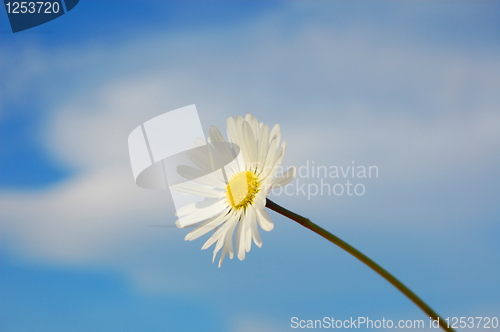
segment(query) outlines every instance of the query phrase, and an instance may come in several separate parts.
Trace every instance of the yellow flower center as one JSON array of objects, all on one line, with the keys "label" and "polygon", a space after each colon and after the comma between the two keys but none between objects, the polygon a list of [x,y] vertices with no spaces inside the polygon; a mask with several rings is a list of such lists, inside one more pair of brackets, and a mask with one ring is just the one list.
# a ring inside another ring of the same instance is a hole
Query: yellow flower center
[{"label": "yellow flower center", "polygon": [[229,181],[227,188],[226,196],[228,200],[232,207],[236,209],[240,209],[244,208],[253,202],[254,197],[258,193],[260,184],[258,178],[254,172],[248,171],[244,171],[234,175]]}]

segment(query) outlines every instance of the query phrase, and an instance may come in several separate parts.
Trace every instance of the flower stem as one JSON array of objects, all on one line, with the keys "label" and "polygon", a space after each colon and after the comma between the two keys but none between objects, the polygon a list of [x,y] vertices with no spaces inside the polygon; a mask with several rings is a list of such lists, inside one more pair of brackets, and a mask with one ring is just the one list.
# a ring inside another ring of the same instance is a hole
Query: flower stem
[{"label": "flower stem", "polygon": [[391,274],[375,262],[355,248],[336,236],[319,226],[315,224],[308,219],[297,214],[267,199],[266,203],[266,207],[293,220],[323,237],[346,251],[368,266],[389,282],[404,294],[431,318],[439,321],[439,324],[444,331],[455,332],[453,329],[448,326],[446,321],[443,319],[430,307],[406,286]]}]

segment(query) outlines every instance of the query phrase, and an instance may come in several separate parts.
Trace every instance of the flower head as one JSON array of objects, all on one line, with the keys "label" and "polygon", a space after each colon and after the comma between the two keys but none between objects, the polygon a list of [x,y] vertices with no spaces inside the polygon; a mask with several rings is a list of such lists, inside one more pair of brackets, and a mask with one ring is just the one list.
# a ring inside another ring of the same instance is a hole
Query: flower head
[{"label": "flower head", "polygon": [[[285,185],[295,177],[295,167],[291,168],[276,179],[276,174],[280,168],[286,147],[285,141],[280,145],[281,134],[279,124],[271,129],[249,113],[244,117],[227,118],[227,132],[228,140],[227,142],[215,126],[211,126],[208,139],[209,146],[222,143],[224,153],[235,153],[224,144],[232,143],[239,147],[241,153],[220,173],[215,172],[205,176],[199,176],[200,172],[187,166],[179,168],[178,172],[189,179],[194,179],[194,183],[179,184],[175,189],[184,193],[206,197],[203,201],[185,206],[177,211],[179,220],[175,223],[179,226],[198,224],[184,239],[191,241],[213,230],[214,232],[201,248],[206,249],[215,244],[213,255],[213,262],[218,252],[222,249],[219,261],[221,267],[226,254],[232,259],[235,252],[240,260],[244,260],[246,253],[251,250],[252,242],[261,248],[262,242],[259,232],[258,225],[266,231],[272,230],[274,225],[269,215],[265,210],[266,198],[271,189]],[[204,155],[194,154],[190,157],[196,165],[206,171],[214,168],[212,155],[220,152],[210,152],[210,159]],[[233,247],[233,236],[235,240],[235,247]]]}]

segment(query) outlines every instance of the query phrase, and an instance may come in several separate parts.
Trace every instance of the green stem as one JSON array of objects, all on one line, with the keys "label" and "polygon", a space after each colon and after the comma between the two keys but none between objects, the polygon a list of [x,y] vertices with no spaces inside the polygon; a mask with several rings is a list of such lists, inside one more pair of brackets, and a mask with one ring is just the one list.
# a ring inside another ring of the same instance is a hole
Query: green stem
[{"label": "green stem", "polygon": [[439,320],[439,324],[444,331],[455,332],[452,328],[448,327],[446,321],[439,316],[436,312],[407,287],[391,274],[375,262],[355,248],[331,233],[307,219],[267,199],[266,203],[266,207],[276,212],[297,222],[303,226],[309,229],[335,244],[349,253],[371,268],[394,286],[404,294],[430,317],[435,320]]}]

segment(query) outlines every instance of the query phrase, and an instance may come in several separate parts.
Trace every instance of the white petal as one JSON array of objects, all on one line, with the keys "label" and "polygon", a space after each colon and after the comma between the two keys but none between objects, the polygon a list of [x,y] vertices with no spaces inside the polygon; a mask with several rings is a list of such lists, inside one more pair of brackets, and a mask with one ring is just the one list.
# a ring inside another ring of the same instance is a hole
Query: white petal
[{"label": "white petal", "polygon": [[187,152],[187,154],[188,158],[198,167],[208,173],[212,172],[214,170],[211,166],[207,151],[206,149],[194,149]]},{"label": "white petal", "polygon": [[207,219],[211,218],[211,217],[223,212],[227,207],[227,203],[225,197],[216,203],[210,206],[200,209],[195,209],[185,216],[181,216],[176,222],[177,227],[186,227]]},{"label": "white petal", "polygon": [[275,179],[272,185],[272,188],[278,188],[287,184],[292,180],[295,178],[296,173],[296,169],[295,167],[291,167],[283,174],[279,177]]},{"label": "white petal", "polygon": [[232,142],[240,146],[241,148],[243,145],[243,140],[241,136],[242,127],[243,119],[240,115],[235,118],[228,118],[227,121],[228,139]]},{"label": "white petal", "polygon": [[243,122],[242,135],[244,139],[244,146],[246,154],[246,164],[254,169],[255,169],[257,160],[257,149],[256,140],[252,129],[249,123],[246,121]]},{"label": "white petal", "polygon": [[229,117],[226,122],[227,124],[227,134],[229,141],[234,143],[238,145],[237,138],[238,137],[237,133],[235,120],[233,118]]},{"label": "white petal", "polygon": [[257,221],[258,220],[254,219],[251,224],[252,237],[254,242],[258,247],[262,247],[262,241],[257,225]]},{"label": "white petal", "polygon": [[245,225],[245,231],[247,231],[250,229],[251,225],[251,220],[255,220],[256,218],[256,216],[254,208],[252,206],[248,206],[246,209],[246,213],[244,217],[246,220],[247,221]]},{"label": "white petal", "polygon": [[237,115],[239,116],[236,116],[235,120],[236,128],[241,130],[242,126],[242,124],[245,120],[244,119],[241,115]]},{"label": "white petal", "polygon": [[212,187],[219,188],[225,188],[226,184],[224,183],[223,178],[221,172],[217,171],[207,174],[207,172],[199,169],[184,165],[177,166],[177,173],[187,179],[192,180],[198,183]]},{"label": "white petal", "polygon": [[[252,236],[252,232],[250,228],[245,232],[245,251],[248,252],[251,250]],[[247,222],[250,223],[250,221]]]},{"label": "white petal", "polygon": [[175,213],[176,216],[179,217],[185,216],[193,212],[197,209],[195,203],[191,203],[191,204],[186,205],[176,210]]},{"label": "white petal", "polygon": [[225,196],[225,192],[223,190],[216,188],[208,187],[196,184],[190,183],[182,183],[176,184],[171,186],[171,188],[179,192],[192,195],[206,197],[220,198]]},{"label": "white petal", "polygon": [[[221,234],[220,234],[217,240],[217,242],[213,252],[213,257],[212,262],[214,262],[217,254],[223,246],[224,244],[227,231],[227,229]],[[223,257],[225,254],[226,249],[225,248],[221,254],[221,260],[223,260]]]},{"label": "white petal", "polygon": [[209,133],[211,140],[214,143],[210,146],[211,150],[214,159],[217,160],[216,165],[219,167],[223,166],[220,164],[226,164],[235,159],[236,155],[232,144],[226,141],[220,132],[217,127],[213,126],[210,129]]},{"label": "white petal", "polygon": [[176,210],[176,211],[175,215],[178,217],[182,217],[192,213],[196,213],[198,210],[206,208],[214,204],[215,204],[224,199],[218,198],[205,198],[204,200],[186,205]]},{"label": "white petal", "polygon": [[[224,234],[219,240],[224,246],[224,248],[221,254],[220,259],[218,265],[219,269],[221,267],[227,253],[231,260],[234,256],[234,255],[232,247],[232,240],[234,229],[236,225],[237,224],[233,222],[231,223],[230,223],[228,228]],[[213,258],[214,259],[216,255],[218,250],[216,252],[214,249],[214,253]]]},{"label": "white petal", "polygon": [[[278,136],[280,132],[280,128],[279,124],[276,124],[272,129],[270,134],[270,138],[268,139],[273,140],[275,138],[280,138]],[[279,144],[279,139],[278,140],[277,140]]]},{"label": "white petal", "polygon": [[245,119],[250,125],[253,131],[254,136],[257,138],[259,135],[259,125],[258,121],[256,117],[249,113],[247,113],[245,117]]},{"label": "white petal", "polygon": [[261,169],[262,169],[261,174],[262,178],[264,178],[268,176],[268,175],[272,170],[274,166],[275,156],[278,142],[275,139],[270,142],[266,157]]},{"label": "white petal", "polygon": [[232,244],[234,230],[236,226],[236,223],[231,223],[231,224],[225,236],[225,240],[224,245],[226,250],[231,260],[234,256],[233,247],[233,242]]},{"label": "white petal", "polygon": [[221,227],[216,230],[212,235],[204,244],[201,249],[204,250],[210,247],[224,235],[231,222],[231,219],[227,219],[225,223],[223,223]]},{"label": "white petal", "polygon": [[225,248],[221,254],[221,256],[218,264],[218,268],[220,268],[221,267],[224,260],[225,258],[226,250]]},{"label": "white petal", "polygon": [[267,157],[267,153],[269,149],[269,127],[265,124],[261,129],[258,145],[258,155],[257,160],[259,164],[259,171],[261,171],[263,166],[265,162],[265,158]]},{"label": "white petal", "polygon": [[271,231],[274,227],[273,221],[265,209],[257,209],[256,211],[260,227],[264,230],[267,231]]},{"label": "white petal", "polygon": [[284,156],[284,154],[286,150],[286,141],[284,141],[278,150],[277,150],[275,154],[275,158],[273,162],[273,163],[275,166],[279,166],[280,163],[276,163],[279,161],[281,162],[281,160]]},{"label": "white petal", "polygon": [[217,204],[221,201],[225,201],[225,199],[223,198],[206,198],[202,201],[196,202],[195,201],[194,206],[196,210],[203,209],[207,208],[215,204]]},{"label": "white petal", "polygon": [[184,240],[189,241],[191,241],[196,239],[204,235],[210,231],[217,227],[224,222],[225,218],[226,218],[227,210],[226,210],[203,223],[202,223],[195,228],[185,236]]},{"label": "white petal", "polygon": [[[235,175],[245,169],[241,169],[240,166],[240,162],[239,164],[238,160],[234,160],[234,161],[224,166],[224,168],[226,175],[227,181],[228,181]],[[242,158],[240,154],[239,156],[241,158]],[[227,188],[227,183],[226,185],[226,190]]]},{"label": "white petal", "polygon": [[209,137],[211,138],[211,142],[220,142],[225,143],[226,141],[222,135],[219,130],[216,126],[211,126],[209,130]]},{"label": "white petal", "polygon": [[286,142],[283,142],[282,146],[276,151],[274,155],[271,155],[269,160],[266,160],[266,167],[262,174],[260,175],[264,178],[268,178],[266,177],[274,178],[276,173],[278,170],[281,164],[281,162],[284,156],[284,154],[286,147]]},{"label": "white petal", "polygon": [[254,204],[255,208],[255,212],[256,211],[260,209],[264,209],[266,202],[266,197],[267,197],[266,193],[262,192],[259,192],[255,197]]},{"label": "white petal", "polygon": [[245,248],[245,222],[246,222],[244,217],[243,216],[239,222],[238,228],[236,234],[236,244],[237,256],[240,260],[244,260],[246,255]]}]

